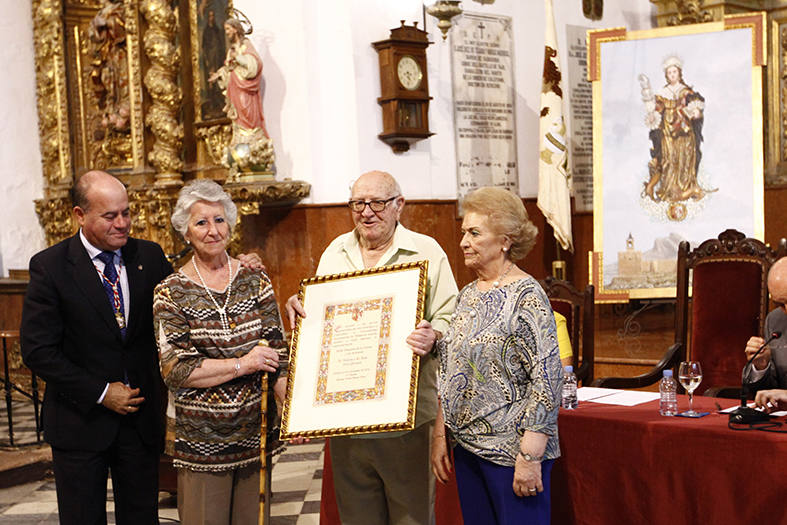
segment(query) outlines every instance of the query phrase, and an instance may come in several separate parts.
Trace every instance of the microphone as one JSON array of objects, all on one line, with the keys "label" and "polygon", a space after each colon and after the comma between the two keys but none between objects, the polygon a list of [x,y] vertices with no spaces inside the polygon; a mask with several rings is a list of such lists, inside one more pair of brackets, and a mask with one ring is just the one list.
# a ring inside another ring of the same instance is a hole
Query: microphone
[{"label": "microphone", "polygon": [[753,361],[768,344],[774,340],[780,338],[782,334],[780,331],[773,331],[766,341],[760,346],[753,356],[749,359],[744,368],[740,398],[740,406],[734,411],[730,413],[729,420],[731,423],[742,424],[752,424],[754,423],[767,421],[771,418],[767,413],[751,408],[747,407],[747,393],[746,382],[751,373],[751,366]]}]

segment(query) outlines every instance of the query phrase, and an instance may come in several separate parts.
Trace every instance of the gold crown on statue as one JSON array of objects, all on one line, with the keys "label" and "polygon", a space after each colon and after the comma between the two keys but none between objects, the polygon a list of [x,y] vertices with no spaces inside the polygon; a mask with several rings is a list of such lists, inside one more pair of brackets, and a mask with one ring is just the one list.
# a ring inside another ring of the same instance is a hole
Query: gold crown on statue
[{"label": "gold crown on statue", "polygon": [[683,67],[683,63],[681,59],[678,55],[674,54],[664,59],[662,63],[662,68],[665,72],[669,67],[674,66],[678,68],[682,71]]}]

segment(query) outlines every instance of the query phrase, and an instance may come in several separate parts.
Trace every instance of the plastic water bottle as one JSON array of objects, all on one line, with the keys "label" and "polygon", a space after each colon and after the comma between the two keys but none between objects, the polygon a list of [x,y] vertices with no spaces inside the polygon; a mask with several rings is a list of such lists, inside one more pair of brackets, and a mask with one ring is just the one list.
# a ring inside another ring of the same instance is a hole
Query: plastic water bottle
[{"label": "plastic water bottle", "polygon": [[672,370],[663,370],[663,377],[660,381],[659,385],[660,397],[660,407],[659,411],[662,416],[673,416],[677,414],[677,384],[674,379]]},{"label": "plastic water bottle", "polygon": [[578,407],[577,390],[577,380],[576,376],[573,372],[573,366],[568,365],[564,369],[564,380],[562,390],[562,400],[561,407],[567,409],[574,409]]}]

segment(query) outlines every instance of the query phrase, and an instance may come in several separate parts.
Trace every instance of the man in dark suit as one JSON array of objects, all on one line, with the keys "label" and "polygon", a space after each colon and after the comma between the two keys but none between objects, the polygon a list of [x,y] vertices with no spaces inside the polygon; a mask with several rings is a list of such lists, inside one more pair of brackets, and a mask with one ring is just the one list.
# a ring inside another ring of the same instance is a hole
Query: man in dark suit
[{"label": "man in dark suit", "polygon": [[112,476],[117,524],[144,525],[158,523],[158,459],[163,439],[159,421],[159,372],[152,317],[152,289],[173,270],[160,247],[154,243],[129,237],[130,215],[126,189],[118,179],[104,172],[92,171],[82,176],[73,188],[74,212],[81,228],[77,234],[35,255],[30,261],[30,281],[24,303],[21,331],[21,349],[24,362],[47,383],[43,409],[44,438],[52,447],[60,523],[86,525],[106,523],[106,488],[108,471]]},{"label": "man in dark suit", "polygon": [[[749,370],[744,369],[744,380],[750,393],[770,389],[787,389],[787,306],[787,257],[782,257],[772,265],[768,275],[768,288],[772,300],[779,306],[767,315],[764,327],[764,336],[769,337],[775,332],[782,334],[775,338],[764,348],[753,362]],[[765,343],[764,337],[754,336],[748,340],[745,350],[747,363]]]}]

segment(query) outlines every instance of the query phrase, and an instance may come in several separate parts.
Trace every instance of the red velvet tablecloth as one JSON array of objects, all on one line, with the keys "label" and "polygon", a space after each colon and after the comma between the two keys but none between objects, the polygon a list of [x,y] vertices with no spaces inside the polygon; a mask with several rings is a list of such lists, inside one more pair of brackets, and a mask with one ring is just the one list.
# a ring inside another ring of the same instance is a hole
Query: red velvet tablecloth
[{"label": "red velvet tablecloth", "polygon": [[[716,402],[724,408],[734,405],[734,401],[695,396],[695,409],[712,412],[701,419],[659,416],[657,400],[630,408],[583,401],[576,410],[560,412],[559,421],[561,456],[555,463],[552,475],[552,524],[606,525],[613,524],[686,525],[755,523],[759,525],[787,524],[787,435],[760,431],[736,431],[728,428],[728,415],[716,413]],[[455,485],[442,486],[438,483],[436,509],[437,525],[457,525],[462,524]],[[321,524],[339,524],[334,497],[330,461],[326,453],[321,506]],[[679,395],[680,410],[688,409],[688,397]],[[785,417],[774,420],[783,422],[782,429],[787,430]]]},{"label": "red velvet tablecloth", "polygon": [[[756,523],[761,524],[787,524],[787,435],[753,430],[737,431],[728,428],[728,415],[716,413],[716,402],[724,408],[734,405],[734,401],[695,396],[695,409],[712,412],[703,418],[663,417],[658,414],[658,401],[627,407],[584,402],[575,411],[560,411],[559,428],[562,457],[556,461],[552,477],[552,522],[556,524],[600,524],[622,523],[679,525]],[[679,409],[688,409],[688,397],[679,395]]]}]

